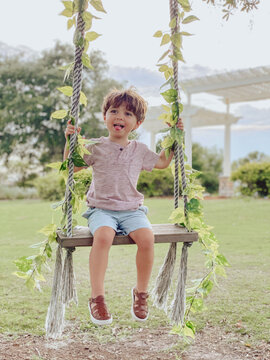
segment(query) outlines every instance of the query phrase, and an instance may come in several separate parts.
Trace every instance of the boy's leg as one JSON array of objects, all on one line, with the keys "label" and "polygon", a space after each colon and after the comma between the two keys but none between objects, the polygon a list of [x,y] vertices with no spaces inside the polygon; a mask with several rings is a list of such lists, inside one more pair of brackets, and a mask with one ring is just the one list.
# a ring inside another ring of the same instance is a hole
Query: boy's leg
[{"label": "boy's leg", "polygon": [[131,313],[133,318],[138,321],[146,321],[149,315],[147,301],[148,295],[147,291],[152,269],[154,256],[154,236],[151,229],[147,228],[142,228],[130,233],[129,235],[136,243],[138,247],[136,258],[137,272],[137,283],[136,287],[132,289],[132,300]]},{"label": "boy's leg", "polygon": [[108,262],[108,257],[109,251],[113,241],[115,234],[115,230],[108,226],[102,226],[97,229],[94,234],[94,238],[92,247],[89,258],[89,266],[92,298],[95,298],[100,295],[104,296],[104,285],[105,273],[107,268]]},{"label": "boy's leg", "polygon": [[147,292],[149,282],[152,270],[154,258],[154,236],[152,230],[148,228],[140,228],[140,229],[130,232],[129,235],[134,241],[138,246],[136,258],[137,274],[137,283],[136,287],[139,293],[143,292]]}]

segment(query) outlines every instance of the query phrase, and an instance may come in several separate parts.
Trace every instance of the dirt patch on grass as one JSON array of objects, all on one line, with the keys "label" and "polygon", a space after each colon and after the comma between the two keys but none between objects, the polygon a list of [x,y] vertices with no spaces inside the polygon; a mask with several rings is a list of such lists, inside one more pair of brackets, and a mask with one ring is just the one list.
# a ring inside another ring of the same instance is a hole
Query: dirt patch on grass
[{"label": "dirt patch on grass", "polygon": [[223,333],[221,329],[212,327],[208,328],[198,333],[196,339],[193,344],[183,350],[183,344],[179,343],[178,336],[169,334],[169,328],[149,329],[138,329],[123,339],[118,339],[116,333],[115,340],[102,345],[89,333],[66,333],[61,340],[47,340],[44,336],[22,335],[0,335],[0,360],[62,360],[66,359],[83,360],[89,359],[98,360],[167,360],[171,359],[194,360],[244,360],[248,359],[261,360],[270,360],[270,343],[261,343],[255,346],[250,345],[247,337],[230,333]]}]

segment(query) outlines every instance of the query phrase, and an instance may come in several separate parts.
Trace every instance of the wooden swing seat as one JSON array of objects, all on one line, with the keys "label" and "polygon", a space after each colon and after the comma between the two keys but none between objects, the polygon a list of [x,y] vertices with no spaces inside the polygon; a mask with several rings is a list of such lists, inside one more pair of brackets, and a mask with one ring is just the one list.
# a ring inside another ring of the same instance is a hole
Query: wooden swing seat
[{"label": "wooden swing seat", "polygon": [[[155,243],[163,243],[186,242],[191,243],[198,240],[198,233],[192,231],[188,232],[185,228],[177,225],[169,224],[152,224],[152,227],[155,238]],[[60,245],[64,248],[70,248],[86,246],[92,246],[93,242],[93,237],[87,227],[77,227],[74,231],[72,237],[68,237],[60,231],[57,232],[57,240]],[[121,235],[116,235],[113,241],[113,245],[128,245],[135,244],[133,240],[129,236]]]}]

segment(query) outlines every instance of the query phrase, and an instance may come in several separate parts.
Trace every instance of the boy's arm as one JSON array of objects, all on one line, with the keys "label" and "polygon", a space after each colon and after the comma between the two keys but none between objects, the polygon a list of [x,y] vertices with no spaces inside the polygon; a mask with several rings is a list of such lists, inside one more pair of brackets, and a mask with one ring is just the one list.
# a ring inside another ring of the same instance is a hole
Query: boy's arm
[{"label": "boy's arm", "polygon": [[171,151],[168,158],[166,158],[165,154],[165,150],[162,150],[160,154],[159,155],[159,159],[157,163],[155,164],[154,168],[159,169],[164,169],[168,167],[172,159],[174,154],[173,151]]}]

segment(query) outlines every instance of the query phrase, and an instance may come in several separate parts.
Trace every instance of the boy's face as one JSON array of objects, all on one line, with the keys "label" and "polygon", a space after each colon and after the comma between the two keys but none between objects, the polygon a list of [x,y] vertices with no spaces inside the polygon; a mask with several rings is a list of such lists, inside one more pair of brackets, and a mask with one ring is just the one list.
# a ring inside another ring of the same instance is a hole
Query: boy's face
[{"label": "boy's face", "polygon": [[140,126],[141,122],[138,122],[136,117],[134,113],[126,109],[126,103],[122,103],[118,108],[111,106],[107,111],[104,117],[104,121],[108,129],[110,137],[113,139],[123,139],[123,140],[127,139],[129,134]]}]

